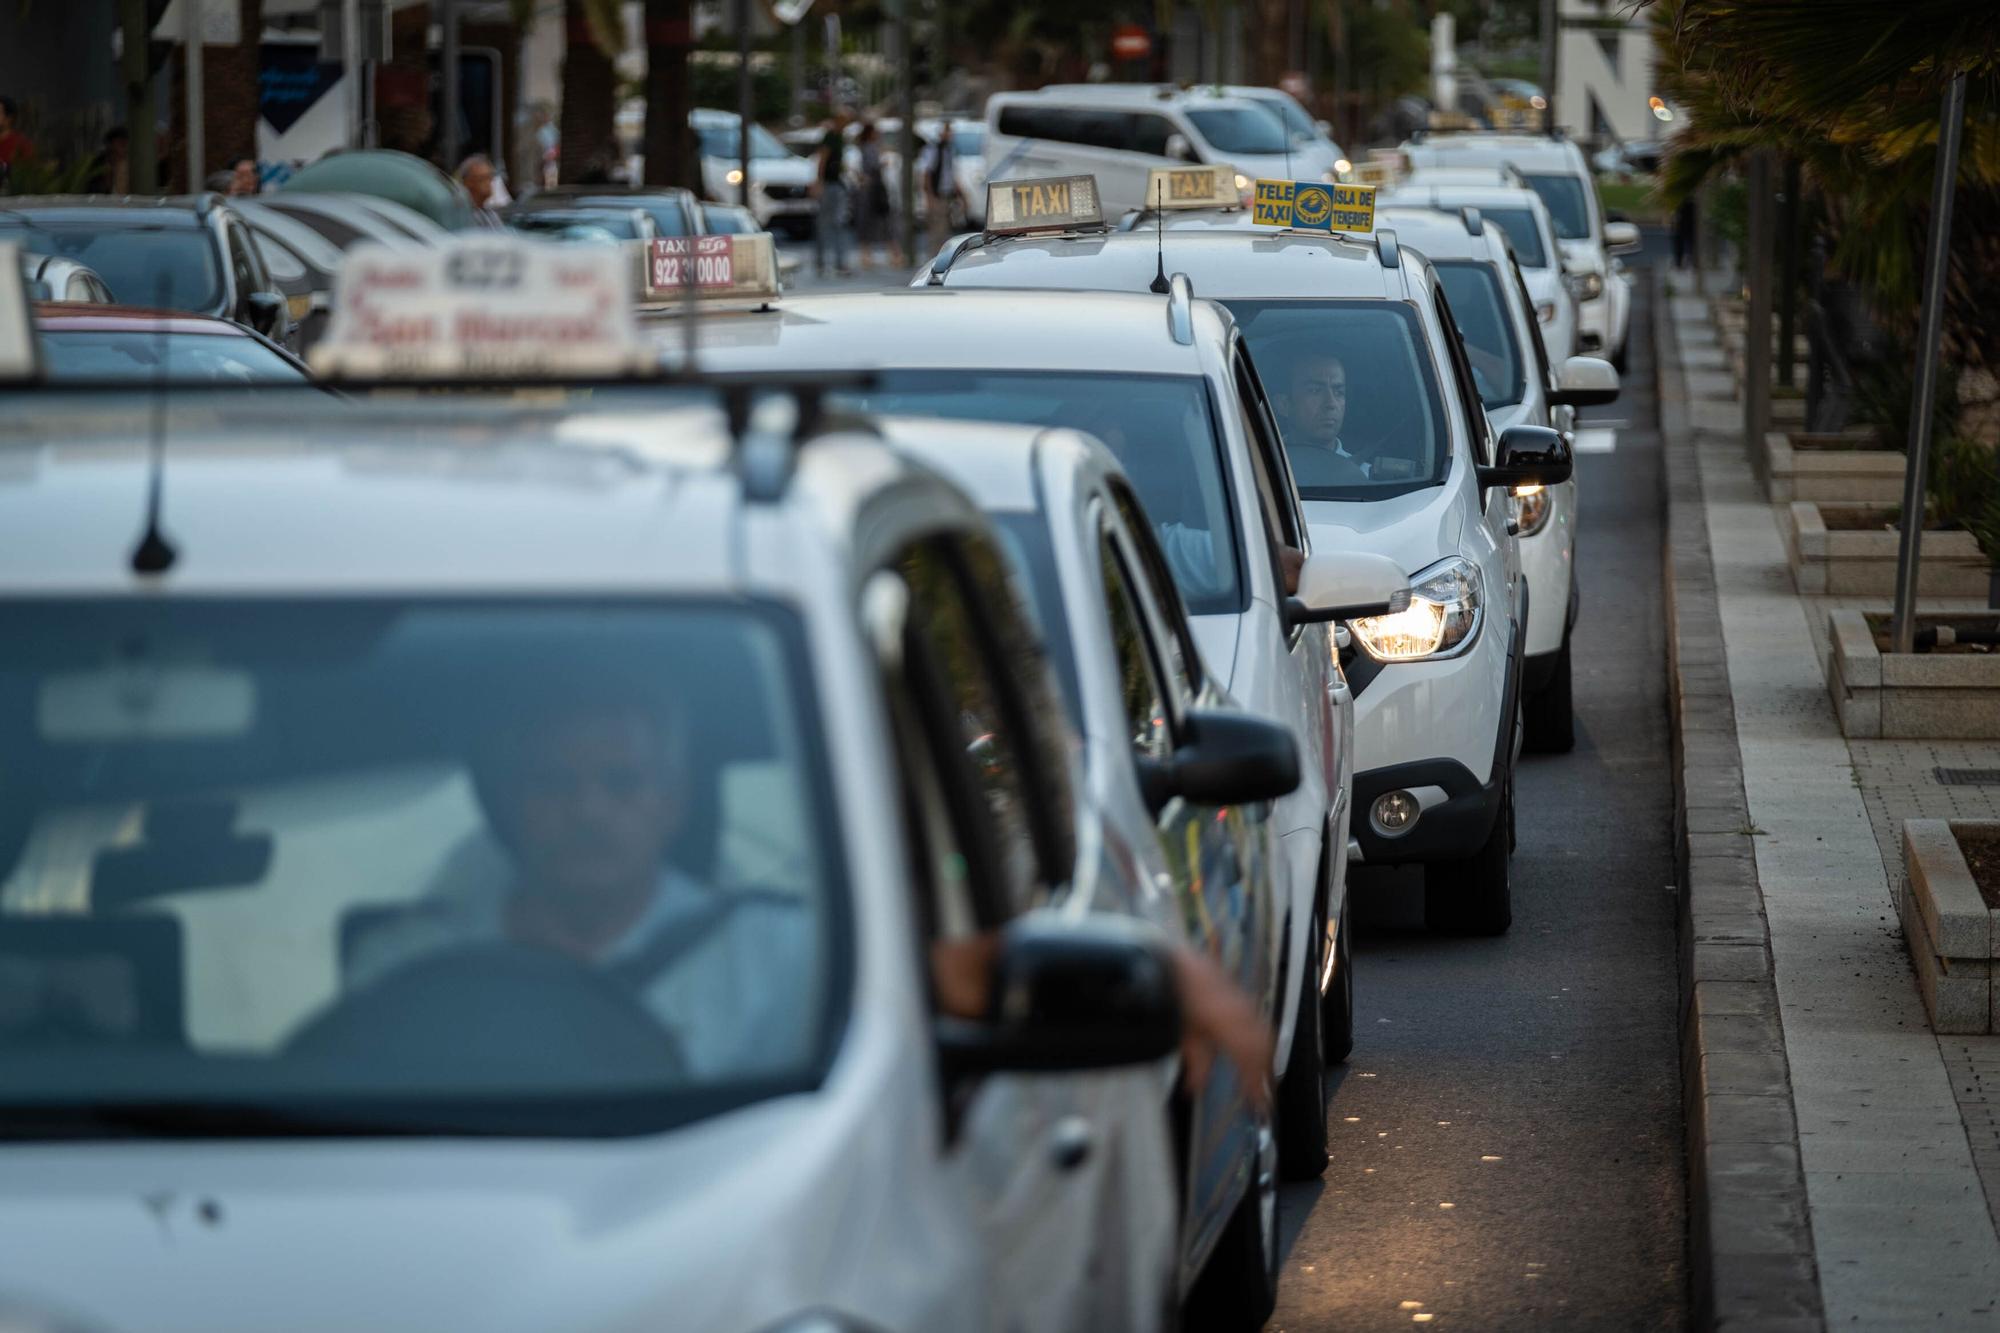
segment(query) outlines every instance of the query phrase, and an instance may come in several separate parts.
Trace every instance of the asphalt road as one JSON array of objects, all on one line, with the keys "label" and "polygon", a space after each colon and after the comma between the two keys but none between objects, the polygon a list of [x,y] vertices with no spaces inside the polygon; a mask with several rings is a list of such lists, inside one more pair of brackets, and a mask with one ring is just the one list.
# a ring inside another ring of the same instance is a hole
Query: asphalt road
[{"label": "asphalt road", "polygon": [[1518,776],[1518,845],[1513,864],[1513,929],[1498,940],[1432,938],[1421,929],[1420,879],[1378,871],[1356,883],[1357,1048],[1330,1082],[1331,1163],[1321,1183],[1288,1187],[1280,1200],[1284,1258],[1277,1313],[1269,1327],[1295,1333],[1331,1329],[1610,1330],[1680,1329],[1686,1321],[1685,1177],[1676,1036],[1675,936],[1661,570],[1663,499],[1649,313],[1642,281],[1624,396],[1585,418],[1618,423],[1615,451],[1579,456],[1581,606],[1574,642],[1578,745],[1568,756],[1524,756]]}]

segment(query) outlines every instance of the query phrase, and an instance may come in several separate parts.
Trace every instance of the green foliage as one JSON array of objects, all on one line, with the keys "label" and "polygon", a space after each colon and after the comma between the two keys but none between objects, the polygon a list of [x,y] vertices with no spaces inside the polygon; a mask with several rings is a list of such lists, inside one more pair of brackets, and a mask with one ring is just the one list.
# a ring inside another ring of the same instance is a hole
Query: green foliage
[{"label": "green foliage", "polygon": [[100,158],[93,155],[76,159],[66,164],[39,156],[17,161],[0,184],[0,195],[32,195],[80,193],[85,191],[100,165]]},{"label": "green foliage", "polygon": [[1969,529],[1991,511],[2000,497],[2000,479],[1995,476],[1995,456],[1993,450],[1958,435],[1934,435],[1927,480],[1926,505],[1928,522],[1937,526]]},{"label": "green foliage", "polygon": [[[1908,431],[1915,394],[1914,351],[1900,346],[1892,349],[1886,358],[1862,378],[1858,386],[1854,417],[1857,424],[1873,427],[1890,449],[1907,449]],[[1939,365],[1933,412],[1933,439],[1939,441],[1958,433],[1960,416],[1959,373],[1954,365]],[[1933,478],[1943,450],[1933,451]]]},{"label": "green foliage", "polygon": [[[737,110],[739,93],[737,64],[732,56],[729,60],[695,59],[690,61],[694,106]],[[751,68],[752,82],[753,119],[761,123],[783,122],[790,110],[789,64],[782,59],[760,65],[753,60]]]}]

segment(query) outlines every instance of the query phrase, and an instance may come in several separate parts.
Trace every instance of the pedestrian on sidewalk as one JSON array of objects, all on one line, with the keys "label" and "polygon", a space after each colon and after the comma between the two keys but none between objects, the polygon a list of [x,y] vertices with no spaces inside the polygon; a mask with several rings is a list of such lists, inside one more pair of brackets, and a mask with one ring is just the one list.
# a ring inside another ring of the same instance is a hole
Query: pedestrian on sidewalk
[{"label": "pedestrian on sidewalk", "polygon": [[1699,263],[1697,231],[1698,227],[1698,214],[1695,198],[1691,193],[1681,204],[1675,212],[1672,235],[1673,263],[1676,269],[1692,268]]},{"label": "pedestrian on sidewalk", "polygon": [[919,170],[926,203],[926,219],[932,252],[940,249],[954,228],[953,216],[959,205],[959,192],[954,166],[955,151],[951,121],[947,118],[940,122],[937,139],[920,155]]},{"label": "pedestrian on sidewalk", "polygon": [[[815,269],[824,278],[830,271],[841,277],[849,275],[848,192],[845,171],[846,128],[850,120],[845,109],[836,112],[829,123],[815,158],[816,174],[812,189],[819,206],[814,229]],[[829,250],[832,254],[832,269],[828,264]]]},{"label": "pedestrian on sidewalk", "polygon": [[870,119],[863,122],[857,136],[858,166],[855,200],[858,268],[865,273],[871,267],[875,247],[880,246],[886,250],[889,264],[900,266],[902,259],[893,231],[893,213],[884,164],[879,127]]}]

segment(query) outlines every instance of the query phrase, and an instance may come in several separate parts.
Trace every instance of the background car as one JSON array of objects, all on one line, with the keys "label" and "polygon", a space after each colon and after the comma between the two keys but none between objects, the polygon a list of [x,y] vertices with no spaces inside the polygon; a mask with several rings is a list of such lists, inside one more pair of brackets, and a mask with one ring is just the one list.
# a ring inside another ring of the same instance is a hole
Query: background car
[{"label": "background car", "polygon": [[105,304],[111,301],[109,288],[95,272],[77,261],[60,257],[24,252],[20,255],[22,272],[30,300],[75,302]]},{"label": "background car", "polygon": [[104,382],[165,380],[177,384],[246,384],[297,385],[311,379],[306,366],[280,346],[235,322],[178,312],[118,306],[85,306],[45,302],[35,305],[34,314],[44,370],[52,381],[77,380]]},{"label": "background car", "polygon": [[[692,191],[680,187],[656,186],[578,185],[541,188],[505,208],[502,216],[512,225],[520,225],[520,221],[543,210],[631,213],[635,209],[649,217],[653,236],[675,237],[699,234],[705,230],[703,203]],[[622,223],[613,230],[623,231]]]},{"label": "background car", "polygon": [[[750,137],[752,183],[747,203],[763,226],[797,237],[810,236],[820,203],[813,193],[815,174],[813,160],[795,153],[762,126],[752,123]],[[703,198],[726,203],[742,203],[740,118],[735,113],[709,108],[696,108],[690,118],[698,140]]]},{"label": "background car", "polygon": [[256,202],[269,209],[282,213],[319,232],[343,251],[362,241],[394,245],[440,245],[452,235],[422,216],[387,201],[355,194],[276,192],[256,196]]},{"label": "background car", "polygon": [[325,332],[332,289],[342,262],[342,249],[321,233],[293,216],[271,208],[255,198],[243,198],[231,204],[255,233],[272,279],[286,296],[297,330],[297,351],[304,356]]}]

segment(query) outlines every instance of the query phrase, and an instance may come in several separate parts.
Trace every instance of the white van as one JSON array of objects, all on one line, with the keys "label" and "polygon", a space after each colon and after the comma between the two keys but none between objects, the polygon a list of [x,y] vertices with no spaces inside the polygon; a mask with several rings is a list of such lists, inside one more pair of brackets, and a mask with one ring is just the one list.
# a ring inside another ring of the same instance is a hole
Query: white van
[{"label": "white van", "polygon": [[1169,85],[1067,85],[995,96],[988,101],[985,155],[988,181],[1086,174],[1095,176],[1105,217],[1142,206],[1151,170],[1186,162],[1227,165],[1235,170],[1237,189],[1246,193],[1258,177],[1328,179],[1333,164],[1319,164],[1319,155],[1296,149],[1281,117],[1263,103],[1204,90],[1182,91]]}]

